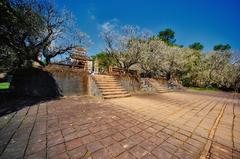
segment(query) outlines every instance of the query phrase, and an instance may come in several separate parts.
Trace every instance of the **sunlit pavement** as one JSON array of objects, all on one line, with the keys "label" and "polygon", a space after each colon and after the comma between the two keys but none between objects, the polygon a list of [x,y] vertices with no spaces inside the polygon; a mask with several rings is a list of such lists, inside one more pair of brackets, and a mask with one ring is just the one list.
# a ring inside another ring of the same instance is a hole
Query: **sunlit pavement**
[{"label": "sunlit pavement", "polygon": [[112,158],[124,158],[128,159],[135,158],[160,158],[164,159],[171,158],[240,158],[240,95],[232,93],[210,93],[188,92],[173,92],[167,93],[148,95],[136,95],[131,97],[107,100],[100,100],[83,97],[75,97],[47,102],[24,108],[16,112],[0,117],[0,158],[54,158],[58,159],[67,158],[99,158],[103,159]]}]

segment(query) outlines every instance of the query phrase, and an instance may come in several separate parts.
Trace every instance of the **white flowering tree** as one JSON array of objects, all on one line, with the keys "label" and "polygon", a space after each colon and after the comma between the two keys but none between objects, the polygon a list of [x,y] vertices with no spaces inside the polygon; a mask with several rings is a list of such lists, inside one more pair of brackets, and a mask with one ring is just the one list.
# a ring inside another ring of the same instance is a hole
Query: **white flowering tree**
[{"label": "white flowering tree", "polygon": [[142,69],[145,73],[152,75],[161,76],[163,76],[163,69],[161,63],[163,62],[164,58],[164,53],[166,50],[167,46],[163,41],[155,39],[150,39],[152,40],[146,41],[143,45],[143,47],[140,61]]},{"label": "white flowering tree", "polygon": [[189,86],[197,86],[203,87],[210,86],[229,89],[240,88],[240,58],[239,54],[232,54],[231,50],[219,50],[203,53],[201,50],[194,47],[186,48],[175,45],[170,45],[156,36],[149,38],[149,35],[144,32],[138,27],[128,25],[121,27],[107,23],[103,28],[101,35],[106,44],[106,51],[109,57],[113,58],[117,65],[118,66],[126,71],[132,66],[136,64],[140,64],[142,73],[148,76],[157,77],[161,76],[170,81],[177,81],[181,80],[184,85]]},{"label": "white flowering tree", "polygon": [[183,65],[183,49],[176,46],[170,46],[161,40],[157,38],[151,38],[151,40],[146,41],[142,50],[143,50],[141,58],[141,64],[142,68],[146,73],[150,73],[155,76],[163,76],[167,78],[169,80],[175,78],[181,70]]},{"label": "white flowering tree", "polygon": [[229,88],[234,85],[235,85],[236,81],[239,80],[238,71],[239,60],[236,60],[236,56],[231,52],[227,50],[225,51],[220,50],[216,51],[213,51],[209,52],[206,56],[206,68],[209,68],[207,69],[208,81],[206,81],[210,84],[214,84],[221,88]]},{"label": "white flowering tree", "polygon": [[105,49],[109,57],[110,58],[111,58],[115,61],[117,66],[121,68],[125,71],[127,72],[132,65],[139,63],[139,62],[141,55],[142,44],[143,44],[145,40],[149,38],[150,33],[146,31],[141,30],[139,27],[130,25],[120,26],[113,24],[109,23],[105,23],[102,28],[101,35],[101,36],[104,41],[106,45]]}]

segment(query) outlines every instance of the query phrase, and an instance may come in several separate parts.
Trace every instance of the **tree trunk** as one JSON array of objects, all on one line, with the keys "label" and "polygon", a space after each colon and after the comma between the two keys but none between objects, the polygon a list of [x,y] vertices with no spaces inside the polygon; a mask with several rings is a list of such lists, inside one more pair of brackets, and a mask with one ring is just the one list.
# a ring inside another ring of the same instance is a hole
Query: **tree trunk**
[{"label": "tree trunk", "polygon": [[39,59],[37,55],[35,58],[35,60],[36,62],[40,64],[40,65],[44,67],[45,65],[45,63],[40,60]]},{"label": "tree trunk", "polygon": [[46,57],[46,64],[47,66],[50,62],[50,57]]},{"label": "tree trunk", "polygon": [[126,73],[130,72],[129,71],[129,66],[125,65],[124,64],[123,71]]},{"label": "tree trunk", "polygon": [[171,73],[169,72],[168,71],[166,75],[167,81],[171,79]]}]

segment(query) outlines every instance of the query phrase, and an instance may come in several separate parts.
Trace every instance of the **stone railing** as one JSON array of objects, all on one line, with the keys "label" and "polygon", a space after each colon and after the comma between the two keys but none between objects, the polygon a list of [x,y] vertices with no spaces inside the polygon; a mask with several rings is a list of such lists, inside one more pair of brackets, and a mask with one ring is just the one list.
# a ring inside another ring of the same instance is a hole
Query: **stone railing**
[{"label": "stone railing", "polygon": [[94,81],[96,80],[94,80],[92,75],[89,75],[89,82],[88,86],[89,90],[89,95],[97,97],[102,98],[102,96],[101,92],[97,86],[96,82]]}]

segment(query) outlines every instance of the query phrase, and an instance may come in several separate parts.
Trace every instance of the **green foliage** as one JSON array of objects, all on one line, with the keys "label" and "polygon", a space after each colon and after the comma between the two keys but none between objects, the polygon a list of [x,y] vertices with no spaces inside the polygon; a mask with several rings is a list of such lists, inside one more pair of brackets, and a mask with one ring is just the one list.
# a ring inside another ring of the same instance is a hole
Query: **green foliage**
[{"label": "green foliage", "polygon": [[196,91],[201,91],[214,92],[220,90],[218,88],[214,87],[188,87],[189,90]]},{"label": "green foliage", "polygon": [[74,26],[74,23],[71,15],[66,11],[62,11],[56,10],[50,0],[4,0],[0,2],[0,70],[5,70],[10,71],[18,69],[22,69],[32,67],[32,62],[37,62],[45,67],[45,63],[38,58],[41,57],[45,60],[47,65],[49,63],[51,58],[61,54],[69,53],[75,48],[79,46],[84,48],[87,43],[86,39],[86,35],[78,30],[78,27]]},{"label": "green foliage", "polygon": [[189,44],[189,48],[200,51],[205,47],[199,42],[196,42],[194,43],[190,45]]},{"label": "green foliage", "polygon": [[213,50],[216,51],[224,51],[232,49],[230,48],[232,47],[228,44],[223,45],[225,44],[218,44],[214,46]]},{"label": "green foliage", "polygon": [[199,77],[202,67],[202,54],[198,51],[197,51],[190,49],[185,49],[187,50],[183,53],[184,55],[184,64],[182,73],[181,77],[182,83],[184,86],[193,86],[197,85],[197,80]]},{"label": "green foliage", "polygon": [[153,37],[147,43],[144,59],[146,60],[141,60],[141,64],[145,72],[152,72],[152,74],[159,76],[163,76],[170,80],[176,80],[180,81],[185,86],[190,87],[198,87],[205,88],[209,87],[218,88],[224,90],[231,90],[240,91],[240,57],[239,53],[234,55],[230,50],[230,45],[219,45],[215,47],[215,51],[211,51],[207,53],[201,52],[203,45],[198,42],[194,43],[187,48],[182,48],[176,45],[176,44],[165,46],[160,42],[159,43],[159,38]]},{"label": "green foliage", "polygon": [[93,60],[97,60],[99,64],[99,68],[101,72],[103,72],[107,71],[109,65],[110,65],[114,64],[113,59],[109,56],[110,55],[104,52],[100,52],[93,56],[92,57]]},{"label": "green foliage", "polygon": [[0,83],[0,90],[5,90],[10,88],[10,82],[4,82]]},{"label": "green foliage", "polygon": [[163,31],[160,31],[157,37],[169,45],[173,45],[175,42],[176,41],[175,36],[175,32],[172,30],[168,28]]},{"label": "green foliage", "polygon": [[27,2],[23,2],[5,0],[5,1],[1,2],[0,5],[1,18],[0,23],[1,28],[0,33],[0,58],[1,66],[0,64],[1,69],[5,69],[9,70],[16,69],[24,67],[28,67],[32,65],[32,61],[37,55],[33,50],[29,50],[28,46],[30,45],[30,41],[35,40],[36,36],[39,36],[43,28],[43,23],[42,19],[39,15],[35,13],[34,8],[31,8]]}]

